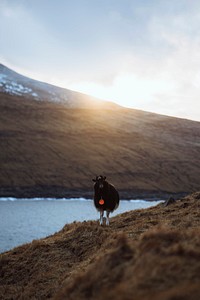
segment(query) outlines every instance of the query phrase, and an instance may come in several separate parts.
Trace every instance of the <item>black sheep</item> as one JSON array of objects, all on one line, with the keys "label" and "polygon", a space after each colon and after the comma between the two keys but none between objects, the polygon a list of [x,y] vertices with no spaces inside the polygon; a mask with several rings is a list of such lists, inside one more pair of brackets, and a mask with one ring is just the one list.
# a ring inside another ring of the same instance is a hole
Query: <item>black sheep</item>
[{"label": "black sheep", "polygon": [[95,182],[94,187],[94,204],[97,210],[100,211],[100,225],[103,225],[103,221],[104,211],[106,211],[106,225],[109,225],[109,218],[110,212],[113,212],[119,205],[119,195],[117,191],[114,186],[106,181],[106,177],[101,175],[100,176],[96,176],[96,179],[91,179]]}]

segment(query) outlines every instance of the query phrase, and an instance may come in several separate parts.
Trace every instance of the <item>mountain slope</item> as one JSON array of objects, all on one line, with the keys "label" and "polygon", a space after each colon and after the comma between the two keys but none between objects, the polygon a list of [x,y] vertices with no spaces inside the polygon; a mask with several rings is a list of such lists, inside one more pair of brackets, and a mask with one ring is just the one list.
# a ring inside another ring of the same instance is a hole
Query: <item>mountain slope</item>
[{"label": "mountain slope", "polygon": [[0,65],[0,92],[3,93],[15,96],[19,96],[38,101],[44,101],[60,103],[64,104],[67,108],[85,108],[89,107],[100,108],[103,106],[114,108],[118,106],[110,102],[106,102],[87,95],[62,88],[49,84],[32,79],[17,73],[14,71],[1,64]]},{"label": "mountain slope", "polygon": [[[103,173],[118,189],[122,198],[165,196],[175,193],[188,193],[198,190],[200,181],[200,123],[187,120],[163,116],[131,109],[127,109],[116,106],[112,110],[110,105],[104,102],[101,109],[91,109],[86,99],[84,110],[82,105],[74,109],[65,104],[49,101],[36,101],[32,98],[0,92],[0,109],[1,113],[0,124],[0,195],[24,197],[40,196],[73,197],[79,196],[92,197],[93,189],[91,180],[93,176]],[[75,105],[80,101],[74,96]]]}]

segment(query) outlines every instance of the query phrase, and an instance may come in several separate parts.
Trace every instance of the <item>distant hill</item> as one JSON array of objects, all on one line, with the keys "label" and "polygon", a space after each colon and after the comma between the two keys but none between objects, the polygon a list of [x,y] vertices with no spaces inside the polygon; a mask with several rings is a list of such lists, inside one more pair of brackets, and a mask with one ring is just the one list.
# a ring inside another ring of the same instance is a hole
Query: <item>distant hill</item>
[{"label": "distant hill", "polygon": [[[98,106],[90,106],[92,97],[66,90],[71,96],[70,101],[67,97],[61,101],[54,101],[49,97],[51,89],[56,88],[42,83],[47,91],[38,88],[39,82],[30,80],[31,85],[25,84],[29,79],[17,74],[18,79],[13,77],[12,81],[21,86],[32,89],[29,93],[16,94],[4,89],[9,84],[1,81],[0,104],[1,117],[0,122],[0,196],[7,196],[29,197],[38,196],[74,197],[78,196],[91,197],[93,192],[92,177],[98,174],[105,174],[108,180],[112,182],[120,192],[121,198],[167,197],[171,194],[183,194],[198,190],[200,182],[200,123],[183,119],[169,117],[132,109],[126,109],[116,105],[100,101]],[[1,76],[5,82],[10,77],[9,72],[14,73],[6,68],[6,76]],[[30,94],[35,93],[40,96],[40,100],[36,102],[36,96]],[[36,82],[37,89],[33,89]]]}]

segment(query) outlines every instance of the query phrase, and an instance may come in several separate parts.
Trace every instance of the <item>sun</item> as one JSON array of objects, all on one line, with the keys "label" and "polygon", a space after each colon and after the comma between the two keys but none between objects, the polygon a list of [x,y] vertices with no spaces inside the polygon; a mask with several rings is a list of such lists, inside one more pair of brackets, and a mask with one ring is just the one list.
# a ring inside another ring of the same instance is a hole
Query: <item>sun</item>
[{"label": "sun", "polygon": [[133,74],[123,74],[116,77],[111,84],[105,84],[90,82],[81,82],[71,85],[69,88],[104,100],[112,101],[122,106],[130,108],[135,108],[148,110],[152,110],[154,109],[153,105],[156,98],[159,94],[169,93],[168,92],[173,89],[173,84],[162,79],[156,78],[151,78],[139,77]]}]

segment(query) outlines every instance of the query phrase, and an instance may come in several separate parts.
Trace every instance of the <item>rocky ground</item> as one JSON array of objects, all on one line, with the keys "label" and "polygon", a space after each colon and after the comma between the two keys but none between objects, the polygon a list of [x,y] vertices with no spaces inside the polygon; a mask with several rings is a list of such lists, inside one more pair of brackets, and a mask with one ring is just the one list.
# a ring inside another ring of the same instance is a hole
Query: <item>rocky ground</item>
[{"label": "rocky ground", "polygon": [[120,299],[153,300],[188,299],[200,299],[200,191],[189,196],[172,201],[167,205],[160,204],[149,209],[132,211],[122,214],[111,219],[111,225],[107,227],[101,226],[94,221],[66,225],[60,232],[41,240],[36,240],[29,244],[23,245],[0,255],[0,298],[5,300],[12,299],[51,299],[58,300],[69,299],[73,300],[86,299]]}]

